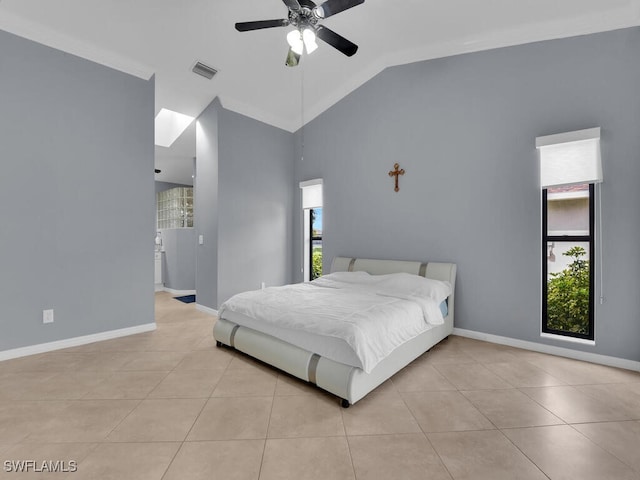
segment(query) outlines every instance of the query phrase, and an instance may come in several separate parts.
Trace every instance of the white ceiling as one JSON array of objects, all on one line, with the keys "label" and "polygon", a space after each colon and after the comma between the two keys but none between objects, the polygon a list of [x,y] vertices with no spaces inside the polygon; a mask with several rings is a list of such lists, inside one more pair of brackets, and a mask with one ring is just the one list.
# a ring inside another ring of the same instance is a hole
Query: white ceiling
[{"label": "white ceiling", "polygon": [[[224,107],[290,131],[296,130],[388,66],[498,47],[640,25],[640,0],[401,0],[367,0],[361,5],[324,20],[323,24],[360,46],[357,54],[349,58],[319,40],[319,50],[301,60],[299,68],[285,67],[287,28],[276,28],[242,33],[235,31],[234,24],[240,21],[286,18],[287,9],[280,0],[0,0],[0,28],[16,34],[146,79],[156,74],[156,112],[163,107],[196,117],[215,97],[219,97]],[[194,132],[192,127],[174,149],[156,148],[156,168],[171,170],[178,163],[189,178],[195,147]],[[210,81],[191,73],[191,68],[197,60],[218,69],[219,73]],[[161,174],[155,179],[185,183]]]}]

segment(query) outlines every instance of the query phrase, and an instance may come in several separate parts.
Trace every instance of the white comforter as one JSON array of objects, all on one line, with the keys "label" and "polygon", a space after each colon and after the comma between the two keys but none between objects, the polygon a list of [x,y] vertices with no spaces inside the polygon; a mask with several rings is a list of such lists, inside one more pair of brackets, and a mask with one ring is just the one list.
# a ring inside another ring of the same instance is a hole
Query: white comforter
[{"label": "white comforter", "polygon": [[406,274],[373,276],[360,272],[348,274],[342,272],[325,276],[310,283],[297,284],[241,293],[224,302],[219,311],[221,318],[227,309],[284,329],[302,330],[321,336],[336,337],[345,341],[353,350],[365,371],[369,372],[397,347],[443,320],[439,305],[451,291],[447,282],[430,281],[429,288],[424,289],[424,278]]}]

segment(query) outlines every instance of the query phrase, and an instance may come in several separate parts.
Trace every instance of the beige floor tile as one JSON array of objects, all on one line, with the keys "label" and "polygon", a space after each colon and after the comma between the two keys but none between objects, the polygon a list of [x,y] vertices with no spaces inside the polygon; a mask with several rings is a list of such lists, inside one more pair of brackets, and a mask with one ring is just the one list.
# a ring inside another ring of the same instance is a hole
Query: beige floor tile
[{"label": "beige floor tile", "polygon": [[109,375],[97,385],[88,392],[83,398],[88,399],[143,399],[168,375],[164,372],[153,372],[123,371],[121,372],[115,372]]},{"label": "beige floor tile", "polygon": [[476,431],[472,432],[457,432],[435,433],[427,435],[437,453],[455,480],[511,480],[515,479],[524,480],[544,480],[548,478],[499,431]]},{"label": "beige floor tile", "polygon": [[500,390],[489,390],[467,391],[461,392],[466,398],[498,428],[507,428],[563,424],[564,422],[521,392],[515,389],[502,389]]},{"label": "beige floor tile", "polygon": [[[228,373],[232,374],[241,373],[255,373],[253,374],[262,373],[277,376],[280,372],[276,369],[268,365],[240,352],[234,352],[236,353],[233,357],[227,368]],[[226,350],[223,347],[222,351]]]},{"label": "beige floor tile", "polygon": [[110,376],[110,373],[92,372],[65,372],[60,373],[44,382],[42,384],[37,392],[32,392],[32,394],[22,398],[43,400],[54,399],[78,399],[82,398],[90,391]]},{"label": "beige floor tile", "polygon": [[145,342],[143,349],[148,352],[169,353],[181,353],[185,354],[195,349],[202,339],[200,338],[177,336],[170,334],[158,335]]},{"label": "beige floor tile", "polygon": [[607,384],[603,385],[595,385],[575,386],[579,391],[588,395],[604,403],[617,410],[629,418],[639,420],[640,418],[640,388],[640,384],[634,384],[638,386],[636,387],[632,384]]},{"label": "beige floor tile", "polygon": [[317,395],[312,397],[308,396],[278,396],[274,398],[269,425],[268,438],[315,437],[344,435],[345,431],[342,419],[341,407],[334,397],[326,395]]},{"label": "beige floor tile", "polygon": [[107,436],[138,404],[139,400],[73,400],[64,402],[64,408],[54,417],[42,422],[38,429],[34,430],[24,441],[31,443],[47,443],[74,442],[78,443],[103,441]]},{"label": "beige floor tile", "polygon": [[350,436],[348,440],[357,480],[387,480],[391,479],[414,480],[451,480],[451,477],[431,445],[422,433],[416,434],[379,435],[367,436]]},{"label": "beige floor tile", "polygon": [[[97,444],[89,443],[54,443],[52,444],[21,444],[15,445],[4,453],[4,461],[12,462],[9,466],[11,471],[7,471],[6,464],[0,472],[0,478],[18,478],[22,480],[50,478],[59,478],[67,472],[71,472],[96,448]],[[29,470],[24,470],[24,466],[20,468],[19,461],[33,460],[36,465],[30,465]]]},{"label": "beige floor tile", "polygon": [[513,388],[513,386],[490,371],[484,366],[480,364],[466,364],[462,365],[444,364],[439,365],[434,365],[436,369],[450,382],[459,390],[501,389],[502,388]]},{"label": "beige floor tile", "polygon": [[484,342],[479,342],[465,347],[465,353],[480,363],[496,363],[513,362],[517,361],[517,350],[510,347]]},{"label": "beige floor tile", "polygon": [[82,372],[113,372],[122,369],[126,363],[130,361],[132,352],[97,352],[87,354],[81,363],[75,369],[75,371]]},{"label": "beige floor tile", "polygon": [[210,398],[194,424],[188,436],[188,441],[209,440],[260,439],[266,438],[270,415],[273,401],[273,396],[265,397]]},{"label": "beige floor tile", "polygon": [[415,361],[413,363],[425,363],[434,365],[445,364],[464,364],[475,363],[477,361],[463,351],[463,350],[456,347],[442,347],[438,345]]},{"label": "beige floor tile", "polygon": [[392,377],[392,381],[396,389],[401,392],[420,391],[444,391],[456,389],[442,374],[431,365],[427,364],[412,364],[403,369]]},{"label": "beige floor tile", "polygon": [[118,442],[181,441],[185,439],[206,401],[205,399],[146,399],[141,402],[134,411],[130,413],[126,419],[115,428],[108,437],[107,441]]},{"label": "beige floor tile", "polygon": [[565,383],[529,362],[522,360],[505,363],[486,363],[485,367],[515,387],[539,387],[564,385]]},{"label": "beige floor tile", "polygon": [[233,373],[228,371],[221,377],[214,390],[211,396],[218,397],[259,396],[274,395],[277,378],[277,375],[272,372],[267,372],[247,370],[241,370]]},{"label": "beige floor tile", "polygon": [[67,402],[61,401],[2,401],[0,405],[0,441],[10,443],[17,443],[24,440],[31,434],[41,430],[43,426],[50,421],[50,419],[58,417],[64,411],[67,406]]},{"label": "beige floor tile", "polygon": [[504,434],[551,479],[569,479],[592,480],[614,479],[619,480],[637,480],[638,476],[634,473],[632,469],[585,437],[570,426],[550,426],[522,429],[515,429],[505,430]]},{"label": "beige floor tile", "polygon": [[556,387],[524,388],[519,389],[524,393],[555,415],[567,423],[580,423],[605,421],[628,420],[629,418],[621,412],[611,406],[581,392],[577,388],[570,386],[558,386]]},{"label": "beige floor tile", "polygon": [[166,376],[149,395],[150,398],[208,398],[225,371],[225,367],[218,367],[205,370],[195,370],[173,371]]},{"label": "beige floor tile", "polygon": [[560,357],[548,356],[540,358],[536,361],[536,365],[562,381],[569,385],[585,385],[598,384],[636,382],[640,381],[640,373],[627,370],[570,359]]},{"label": "beige floor tile", "polygon": [[213,368],[226,368],[234,357],[233,351],[229,349],[213,347],[209,350],[194,351],[186,355],[180,363],[176,366],[175,371],[202,370]]},{"label": "beige floor tile", "polygon": [[4,401],[26,399],[33,399],[40,400],[39,393],[50,381],[50,379],[61,374],[58,372],[9,372],[0,374],[0,401]]},{"label": "beige floor tile", "polygon": [[205,338],[201,339],[201,341],[197,344],[196,349],[197,350],[204,350],[208,351],[214,349],[212,348],[217,348],[216,342],[215,338],[211,335],[207,335]]},{"label": "beige floor tile", "polygon": [[579,424],[573,427],[586,436],[595,443],[635,470],[640,476],[640,421],[633,421],[629,422],[614,422]]},{"label": "beige floor tile", "polygon": [[349,453],[346,437],[325,437],[321,438],[270,439],[266,442],[260,480],[355,480],[354,472]]},{"label": "beige floor tile", "polygon": [[98,480],[160,480],[180,447],[180,443],[164,442],[156,442],[154,443],[104,443],[97,446],[83,461],[79,462],[77,472],[68,474],[67,479]]},{"label": "beige floor tile", "polygon": [[119,338],[97,342],[71,348],[65,350],[77,353],[90,353],[94,354],[101,353],[121,353],[141,351],[141,346],[145,340],[151,336],[154,332],[147,332]]},{"label": "beige floor tile", "polygon": [[459,392],[406,392],[401,395],[424,432],[436,432],[493,429],[496,427]]},{"label": "beige floor tile", "polygon": [[3,362],[0,368],[0,371],[9,372],[64,372],[75,371],[83,362],[87,355],[82,353],[64,353],[59,351],[51,352],[28,356]]},{"label": "beige floor tile", "polygon": [[275,395],[280,396],[292,395],[296,396],[303,395],[316,395],[320,392],[319,388],[310,383],[283,373],[279,373],[276,384]]},{"label": "beige floor tile", "polygon": [[185,442],[173,461],[163,480],[206,480],[217,479],[258,480],[264,447],[264,440],[237,440],[233,441]]},{"label": "beige floor tile", "polygon": [[391,391],[372,392],[350,408],[341,410],[344,424],[347,435],[365,435],[421,432],[420,427],[399,393]]},{"label": "beige floor tile", "polygon": [[143,352],[131,353],[129,361],[124,365],[122,366],[121,370],[130,371],[172,371],[182,360],[186,354],[181,352],[158,352],[147,351]]}]

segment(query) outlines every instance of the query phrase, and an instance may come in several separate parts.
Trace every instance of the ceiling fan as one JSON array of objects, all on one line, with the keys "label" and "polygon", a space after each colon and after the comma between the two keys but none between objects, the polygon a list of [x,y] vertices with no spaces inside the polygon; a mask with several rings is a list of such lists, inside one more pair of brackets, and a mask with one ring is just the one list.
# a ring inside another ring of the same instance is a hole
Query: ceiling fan
[{"label": "ceiling fan", "polygon": [[304,49],[310,54],[318,47],[315,41],[316,37],[332,46],[347,56],[352,56],[356,53],[358,46],[330,29],[320,24],[321,20],[363,3],[366,0],[327,0],[319,5],[310,0],[282,0],[288,9],[288,18],[284,19],[241,22],[235,24],[235,28],[241,32],[277,27],[292,26],[296,28],[287,34],[287,40],[290,46],[285,65],[292,67],[298,65],[299,61]]}]

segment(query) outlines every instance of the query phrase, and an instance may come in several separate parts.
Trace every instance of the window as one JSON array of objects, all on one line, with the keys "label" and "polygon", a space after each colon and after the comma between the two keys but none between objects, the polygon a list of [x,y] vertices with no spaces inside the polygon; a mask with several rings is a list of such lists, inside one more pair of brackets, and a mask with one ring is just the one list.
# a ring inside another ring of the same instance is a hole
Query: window
[{"label": "window", "polygon": [[543,238],[543,277],[542,300],[543,317],[542,332],[564,335],[593,340],[594,336],[594,287],[594,183],[560,187],[550,187],[543,190],[542,198]]},{"label": "window", "polygon": [[542,332],[593,341],[595,322],[594,282],[595,260],[595,184],[602,182],[602,173],[600,153],[600,128],[594,128],[536,138],[536,144],[540,154],[540,176],[542,192]]},{"label": "window", "polygon": [[299,183],[302,191],[303,229],[303,250],[302,268],[304,276],[304,281],[310,281],[322,275],[322,252],[323,190],[322,179],[315,179]]},{"label": "window", "polygon": [[310,239],[310,262],[311,266],[310,271],[310,281],[322,276],[322,208],[314,208],[309,210],[310,218],[310,225],[311,229],[309,237]]}]

